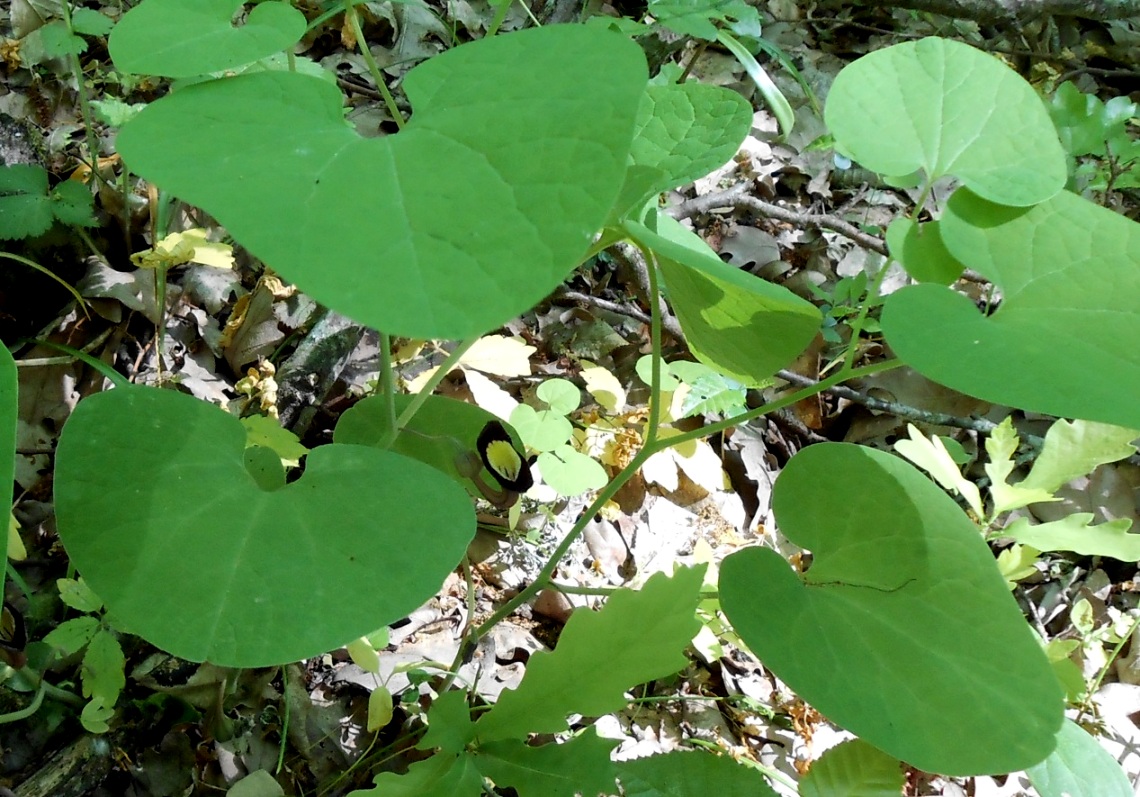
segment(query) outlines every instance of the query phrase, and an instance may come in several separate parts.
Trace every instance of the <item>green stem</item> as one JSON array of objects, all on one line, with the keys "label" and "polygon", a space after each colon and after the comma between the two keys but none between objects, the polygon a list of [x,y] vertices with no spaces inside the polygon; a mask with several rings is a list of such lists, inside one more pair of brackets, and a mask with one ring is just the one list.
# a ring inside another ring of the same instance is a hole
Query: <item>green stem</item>
[{"label": "green stem", "polygon": [[388,111],[399,129],[403,128],[406,122],[387,86],[382,73],[371,53],[363,34],[354,5],[350,0],[345,0],[345,15],[352,29],[362,56],[367,65],[379,92],[383,98]]},{"label": "green stem", "polygon": [[397,420],[395,410],[395,376],[391,354],[391,339],[387,333],[380,332],[380,374],[381,390],[384,397],[388,429],[397,429]]},{"label": "green stem", "polygon": [[877,297],[883,281],[892,261],[887,258],[867,289],[866,296],[860,307],[859,313],[851,326],[851,335],[847,351],[844,358],[844,363],[839,373],[842,374],[850,371],[858,352],[858,344],[872,300]]},{"label": "green stem", "polygon": [[384,440],[381,441],[380,448],[388,448],[402,429],[409,423],[411,419],[446,376],[458,363],[462,357],[477,339],[473,338],[468,340],[460,342],[444,362],[434,372],[419,392],[413,395],[411,400],[389,431]]},{"label": "green stem", "polygon": [[1140,625],[1140,614],[1132,619],[1133,621],[1126,633],[1122,634],[1119,640],[1106,660],[1092,684],[1090,684],[1086,692],[1086,697],[1081,706],[1075,721],[1079,723],[1089,708],[1089,703],[1100,687],[1109,670],[1119,655],[1124,645],[1132,638],[1133,634]]},{"label": "green stem", "polygon": [[[90,163],[93,179],[110,186],[100,172],[98,166],[100,150],[94,129],[93,116],[90,106],[90,99],[86,89],[82,67],[77,53],[69,52],[68,60],[76,79],[77,93],[81,115],[84,123],[86,140],[89,151]],[[69,0],[60,4],[63,19],[68,31],[72,36],[76,36],[73,25]]]}]

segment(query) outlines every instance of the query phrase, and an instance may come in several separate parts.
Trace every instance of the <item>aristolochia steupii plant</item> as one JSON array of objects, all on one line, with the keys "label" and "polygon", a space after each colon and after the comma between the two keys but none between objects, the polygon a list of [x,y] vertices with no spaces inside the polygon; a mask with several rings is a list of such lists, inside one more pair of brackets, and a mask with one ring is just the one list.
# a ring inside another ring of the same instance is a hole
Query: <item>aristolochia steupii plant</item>
[{"label": "aristolochia steupii plant", "polygon": [[[341,97],[332,80],[257,67],[183,88],[152,104],[122,129],[116,146],[130,168],[160,188],[213,214],[248,250],[318,300],[388,334],[472,339],[534,305],[591,253],[624,238],[650,254],[653,291],[664,290],[697,358],[745,385],[757,385],[793,359],[818,332],[820,313],[788,291],[723,264],[699,238],[657,210],[657,195],[705,174],[732,156],[751,124],[749,106],[729,90],[694,84],[649,86],[641,51],[616,33],[558,25],[459,46],[411,70],[403,83],[413,117],[394,137],[363,140],[344,120]],[[333,443],[311,451],[302,478],[291,484],[225,411],[174,392],[128,385],[80,402],[59,443],[55,489],[60,534],[73,561],[121,626],[184,658],[242,667],[288,662],[345,644],[406,613],[436,591],[475,533],[468,474],[457,467],[455,440],[471,446],[487,415],[441,397],[379,395],[383,412],[345,414]],[[818,762],[820,773],[884,772],[899,786],[897,758],[925,770],[960,775],[1012,771],[1040,763],[1073,736],[1062,729],[1062,691],[973,522],[928,478],[898,457],[849,445],[823,443],[794,456],[775,486],[774,509],[785,536],[814,552],[813,567],[798,574],[775,552],[759,547],[738,551],[721,564],[721,602],[737,633],[796,693],[864,740]],[[1140,409],[1121,398],[1140,389],[1137,225],[1061,191],[1066,168],[1051,122],[1031,88],[999,62],[964,45],[930,38],[874,53],[847,67],[834,84],[825,116],[845,154],[888,177],[962,181],[939,225],[945,257],[983,273],[1002,290],[1003,306],[990,318],[942,282],[906,288],[886,300],[881,327],[904,363],[957,390],[1026,409],[1140,427]],[[461,692],[445,692],[433,704],[422,748],[437,752],[402,775],[382,774],[369,794],[478,795],[486,778],[526,795],[612,792],[617,778],[629,793],[707,793],[718,788],[770,793],[757,773],[726,760],[688,752],[611,765],[612,743],[588,731],[561,745],[528,746],[528,734],[565,731],[569,714],[596,716],[621,706],[625,688],[679,670],[695,621],[701,572],[683,570],[614,596],[600,613],[573,616],[555,653],[534,656],[522,685],[475,721]],[[118,69],[179,77],[230,70],[293,45],[305,27],[299,13],[280,3],[260,3],[242,28],[230,25],[238,0],[146,0],[124,17],[109,42]],[[644,449],[598,496],[586,520],[657,450],[734,425],[819,391],[814,388],[694,432],[663,438],[654,401]],[[536,582],[475,631],[480,635],[546,584],[585,520],[560,545]],[[904,231],[906,244],[929,248],[928,225]],[[898,364],[894,362],[836,373],[825,385]],[[921,256],[901,247],[894,256],[916,271]],[[652,382],[659,394],[661,349],[656,345]],[[800,785],[820,793],[822,774]]]}]

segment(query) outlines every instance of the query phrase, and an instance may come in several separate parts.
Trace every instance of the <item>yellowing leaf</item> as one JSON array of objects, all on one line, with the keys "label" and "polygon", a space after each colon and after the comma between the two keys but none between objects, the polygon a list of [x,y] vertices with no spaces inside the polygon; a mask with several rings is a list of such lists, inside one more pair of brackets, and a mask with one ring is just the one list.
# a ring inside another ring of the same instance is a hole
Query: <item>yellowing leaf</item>
[{"label": "yellowing leaf", "polygon": [[476,341],[460,359],[460,364],[486,373],[507,377],[527,376],[531,373],[530,355],[536,351],[535,347],[526,344],[518,338],[511,338],[500,335],[488,335]]},{"label": "yellowing leaf", "polygon": [[133,254],[130,260],[141,268],[170,268],[192,262],[219,268],[232,269],[234,264],[232,247],[224,244],[208,242],[206,230],[199,228],[168,235],[149,250]]},{"label": "yellowing leaf", "polygon": [[896,451],[901,455],[929,473],[943,488],[961,494],[979,519],[984,516],[980,493],[976,485],[963,478],[956,464],[939,438],[925,438],[913,424],[908,424],[909,440],[900,440],[895,445]]},{"label": "yellowing leaf", "polygon": [[369,696],[367,719],[367,729],[371,734],[385,727],[392,720],[393,714],[392,696],[389,690],[383,686],[377,686]]},{"label": "yellowing leaf", "polygon": [[519,403],[507,392],[477,371],[464,369],[468,386],[477,405],[504,420],[509,420],[512,413]]},{"label": "yellowing leaf", "polygon": [[990,461],[984,468],[991,481],[990,491],[995,503],[992,513],[994,517],[1007,511],[1023,507],[1033,503],[1058,500],[1049,491],[1038,488],[1027,488],[1020,485],[1011,485],[1006,482],[1015,465],[1012,458],[1017,449],[1019,439],[1013,428],[1011,419],[1007,417],[998,426],[987,439],[985,445]]},{"label": "yellowing leaf", "polygon": [[27,552],[25,547],[19,534],[19,525],[14,515],[10,515],[10,520],[8,532],[7,551],[7,556],[10,561],[24,561],[27,557]]},{"label": "yellowing leaf", "polygon": [[379,673],[380,664],[378,654],[366,637],[362,637],[349,643],[346,648],[352,661],[364,671],[375,674]]},{"label": "yellowing leaf", "polygon": [[582,370],[581,375],[584,380],[587,391],[591,393],[599,404],[609,412],[616,413],[625,407],[626,400],[626,392],[616,377],[605,368],[587,363],[588,367]]}]

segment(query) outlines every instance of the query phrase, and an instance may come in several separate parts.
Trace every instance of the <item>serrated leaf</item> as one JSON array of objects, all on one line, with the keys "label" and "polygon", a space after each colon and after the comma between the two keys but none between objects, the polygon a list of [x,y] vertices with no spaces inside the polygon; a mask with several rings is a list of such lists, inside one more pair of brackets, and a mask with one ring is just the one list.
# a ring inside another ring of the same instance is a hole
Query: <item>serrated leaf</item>
[{"label": "serrated leaf", "polygon": [[533,654],[519,688],[503,692],[496,706],[476,722],[476,734],[481,743],[504,739],[525,739],[529,733],[557,732],[567,727],[566,717],[573,712],[595,717],[618,709],[625,704],[624,691],[634,685],[675,672],[685,665],[683,651],[700,626],[695,614],[705,567],[679,568],[671,578],[659,573],[651,577],[640,591],[620,590],[612,595],[600,612],[576,611],[566,625],[554,651]]},{"label": "serrated leaf", "polygon": [[78,55],[86,51],[87,43],[81,38],[71,33],[62,20],[55,20],[40,28],[31,35],[39,37],[45,55],[50,58],[60,58],[72,54]]},{"label": "serrated leaf", "polygon": [[0,168],[0,239],[16,239],[36,236],[46,232],[51,226],[54,219],[50,200],[47,195],[48,183],[47,174],[41,167],[20,164]]},{"label": "serrated leaf", "polygon": [[1031,525],[1027,518],[1019,518],[1000,532],[1000,536],[1008,537],[1041,551],[1071,551],[1087,556],[1106,556],[1126,562],[1140,561],[1140,534],[1127,534],[1132,524],[1130,519],[1122,518],[1091,526],[1094,515],[1090,513],[1075,513],[1059,520]]},{"label": "serrated leaf", "polygon": [[81,612],[90,613],[98,611],[102,608],[103,603],[91,589],[88,584],[81,579],[62,578],[56,581],[61,600],[67,605]]},{"label": "serrated leaf", "polygon": [[610,758],[611,752],[619,742],[598,737],[595,729],[591,728],[559,745],[552,743],[533,747],[518,739],[503,739],[480,745],[474,760],[480,771],[500,787],[512,787],[520,797],[574,797],[581,794],[611,793],[614,787],[614,772]]},{"label": "serrated leaf", "polygon": [[89,643],[101,626],[97,618],[90,616],[84,616],[70,619],[62,623],[44,637],[44,641],[60,651],[62,655],[68,656],[76,652]]},{"label": "serrated leaf", "polygon": [[100,698],[108,706],[114,705],[125,684],[125,658],[121,647],[116,636],[105,628],[100,627],[89,642],[82,662],[81,675],[84,697]]},{"label": "serrated leaf", "polygon": [[87,227],[97,225],[93,210],[93,197],[88,187],[77,181],[67,180],[56,186],[51,195],[52,202],[51,209],[55,217],[64,224]]}]

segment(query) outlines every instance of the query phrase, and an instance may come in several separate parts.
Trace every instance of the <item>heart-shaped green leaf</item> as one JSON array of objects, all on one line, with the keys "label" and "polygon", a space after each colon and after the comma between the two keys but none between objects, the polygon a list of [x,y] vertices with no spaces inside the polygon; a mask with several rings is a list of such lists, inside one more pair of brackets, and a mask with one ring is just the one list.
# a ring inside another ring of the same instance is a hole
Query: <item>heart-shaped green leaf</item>
[{"label": "heart-shaped green leaf", "polygon": [[1030,781],[1041,797],[1132,797],[1135,793],[1127,775],[1116,760],[1086,731],[1070,720],[1066,720],[1058,733],[1056,750],[1043,762],[1026,770]]},{"label": "heart-shaped green leaf", "polygon": [[887,753],[924,770],[957,775],[1006,772],[1030,766],[1050,754],[1062,716],[1062,694],[1045,655],[1010,594],[980,533],[953,501],[910,465],[886,453],[847,444],[822,444],[802,450],[789,463],[774,485],[773,507],[784,535],[813,553],[814,562],[802,578],[773,550],[751,547],[727,557],[722,566],[720,582],[722,607],[742,638],[783,681],[832,720]]},{"label": "heart-shaped green leaf", "polygon": [[932,282],[943,285],[948,285],[956,281],[963,273],[963,265],[951,256],[942,240],[940,224],[937,220],[919,224],[907,217],[900,217],[892,221],[887,231],[886,240],[892,257],[903,265],[909,275],[918,282]]},{"label": "heart-shaped green leaf", "polygon": [[254,6],[244,24],[239,27],[232,26],[233,18],[243,4],[243,0],[145,0],[125,14],[113,30],[107,47],[118,70],[134,74],[159,75],[178,78],[196,76],[238,67],[282,51],[296,43],[304,35],[307,23],[303,14],[286,2],[263,2]]},{"label": "heart-shaped green leaf", "polygon": [[408,72],[403,85],[416,113],[401,133],[384,138],[362,139],[344,122],[341,94],[324,81],[292,73],[258,73],[189,87],[151,105],[121,131],[116,145],[132,169],[180,197],[213,213],[248,249],[315,298],[362,323],[406,336],[436,338],[470,337],[497,326],[540,301],[576,267],[616,199],[624,177],[634,118],[647,79],[644,58],[634,43],[608,31],[561,24],[483,40],[448,51]]},{"label": "heart-shaped green leaf", "polygon": [[898,357],[930,379],[985,400],[1054,415],[1087,419],[1140,429],[1140,404],[1123,398],[1140,393],[1140,279],[1140,225],[1066,191],[1028,210],[992,204],[964,190],[953,195],[941,223],[942,237],[951,255],[1002,287],[1002,304],[991,317],[984,317],[968,298],[947,288],[931,284],[908,287],[888,297],[882,316],[882,329]]},{"label": "heart-shaped green leaf", "polygon": [[239,421],[218,408],[179,393],[132,386],[97,395],[81,402],[64,428],[58,447],[55,493],[59,532],[71,559],[123,628],[182,658],[236,667],[263,666],[297,660],[337,647],[405,615],[433,593],[462,556],[475,531],[472,504],[459,485],[431,467],[397,454],[361,446],[329,445],[312,450],[300,480],[269,492],[262,490],[244,465],[245,431]]},{"label": "heart-shaped green leaf", "polygon": [[783,288],[723,263],[699,237],[668,216],[659,213],[657,233],[634,221],[627,221],[625,228],[631,236],[653,250],[663,274],[668,297],[694,354],[707,364],[747,385],[756,385],[793,360],[811,341],[822,323],[820,313],[814,306]]},{"label": "heart-shaped green leaf", "polygon": [[981,196],[1004,204],[1024,206],[1045,200],[1062,189],[1067,175],[1064,154],[1043,102],[1028,83],[994,57],[962,43],[935,37],[888,47],[861,57],[838,73],[827,98],[825,120],[840,147],[863,166],[890,177],[901,177],[922,170],[930,181],[952,174]]}]

